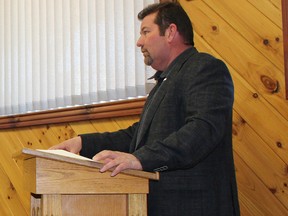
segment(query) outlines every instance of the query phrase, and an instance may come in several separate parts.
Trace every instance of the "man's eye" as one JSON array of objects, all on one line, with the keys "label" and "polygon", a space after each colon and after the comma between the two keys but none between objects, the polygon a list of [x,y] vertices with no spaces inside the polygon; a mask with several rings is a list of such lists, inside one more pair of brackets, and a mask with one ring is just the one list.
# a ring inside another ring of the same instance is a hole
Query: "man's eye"
[{"label": "man's eye", "polygon": [[145,35],[150,32],[148,31],[143,31],[142,34]]}]

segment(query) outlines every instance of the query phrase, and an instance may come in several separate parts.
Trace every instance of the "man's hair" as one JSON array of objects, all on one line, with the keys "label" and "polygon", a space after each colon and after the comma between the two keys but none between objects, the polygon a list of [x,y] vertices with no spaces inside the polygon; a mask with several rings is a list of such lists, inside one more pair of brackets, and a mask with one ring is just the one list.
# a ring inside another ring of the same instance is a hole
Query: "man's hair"
[{"label": "man's hair", "polygon": [[152,4],[148,6],[138,13],[138,18],[139,20],[143,20],[146,16],[157,12],[156,19],[155,17],[154,23],[158,25],[159,27],[160,34],[162,37],[165,33],[165,31],[169,26],[172,23],[176,25],[178,30],[179,34],[183,37],[185,44],[194,46],[193,35],[193,27],[188,15],[179,3],[171,2],[166,2],[162,3],[158,3]]}]

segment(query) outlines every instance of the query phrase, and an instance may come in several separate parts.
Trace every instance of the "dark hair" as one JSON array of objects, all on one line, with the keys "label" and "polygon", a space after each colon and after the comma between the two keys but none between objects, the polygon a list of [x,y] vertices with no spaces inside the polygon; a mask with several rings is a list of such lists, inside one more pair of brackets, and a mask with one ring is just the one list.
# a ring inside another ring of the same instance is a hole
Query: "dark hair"
[{"label": "dark hair", "polygon": [[164,35],[165,34],[165,30],[168,28],[171,23],[173,23],[177,26],[179,34],[183,37],[185,44],[191,45],[194,46],[193,35],[193,27],[188,15],[179,3],[171,2],[166,2],[162,3],[158,3],[152,4],[148,6],[138,13],[138,18],[139,20],[143,20],[146,16],[157,12],[157,16],[153,22],[159,26],[160,35]]}]

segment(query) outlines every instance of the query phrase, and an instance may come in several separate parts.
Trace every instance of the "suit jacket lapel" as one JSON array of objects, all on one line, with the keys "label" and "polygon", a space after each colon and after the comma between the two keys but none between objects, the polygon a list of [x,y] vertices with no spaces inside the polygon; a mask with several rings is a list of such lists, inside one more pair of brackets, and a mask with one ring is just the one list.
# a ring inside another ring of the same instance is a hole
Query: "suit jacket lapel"
[{"label": "suit jacket lapel", "polygon": [[151,98],[148,102],[150,104],[146,104],[145,109],[142,116],[141,117],[141,123],[138,129],[135,148],[136,149],[138,148],[140,143],[148,129],[155,114],[165,95],[169,89],[170,83],[173,82],[173,79],[180,70],[182,66],[192,54],[196,53],[198,51],[193,47],[182,53],[180,59],[178,56],[178,60],[173,62],[165,72],[162,72],[161,77],[165,77],[161,85],[158,89],[159,90],[155,91]]},{"label": "suit jacket lapel", "polygon": [[138,133],[136,141],[136,149],[146,132],[161,102],[167,91],[168,84],[166,78],[165,78],[162,83],[160,87],[157,90],[152,97],[149,102],[149,105],[146,106],[146,108],[143,112],[143,116],[141,118],[141,124],[138,129]]}]

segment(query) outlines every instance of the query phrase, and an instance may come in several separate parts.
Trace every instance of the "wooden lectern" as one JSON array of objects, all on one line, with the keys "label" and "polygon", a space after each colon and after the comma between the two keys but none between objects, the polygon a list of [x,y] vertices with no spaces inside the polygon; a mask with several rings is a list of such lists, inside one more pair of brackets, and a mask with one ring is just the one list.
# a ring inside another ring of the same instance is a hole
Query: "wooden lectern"
[{"label": "wooden lectern", "polygon": [[110,216],[126,216],[147,215],[147,207],[146,198],[149,191],[149,180],[159,180],[159,174],[134,170],[130,170],[124,171],[114,177],[110,176],[111,172],[100,173],[99,170],[101,163],[89,160],[84,160],[32,149],[23,149],[17,157],[23,159],[24,175],[24,186],[28,189],[31,194],[31,215],[60,216],[99,216],[112,215]]}]

